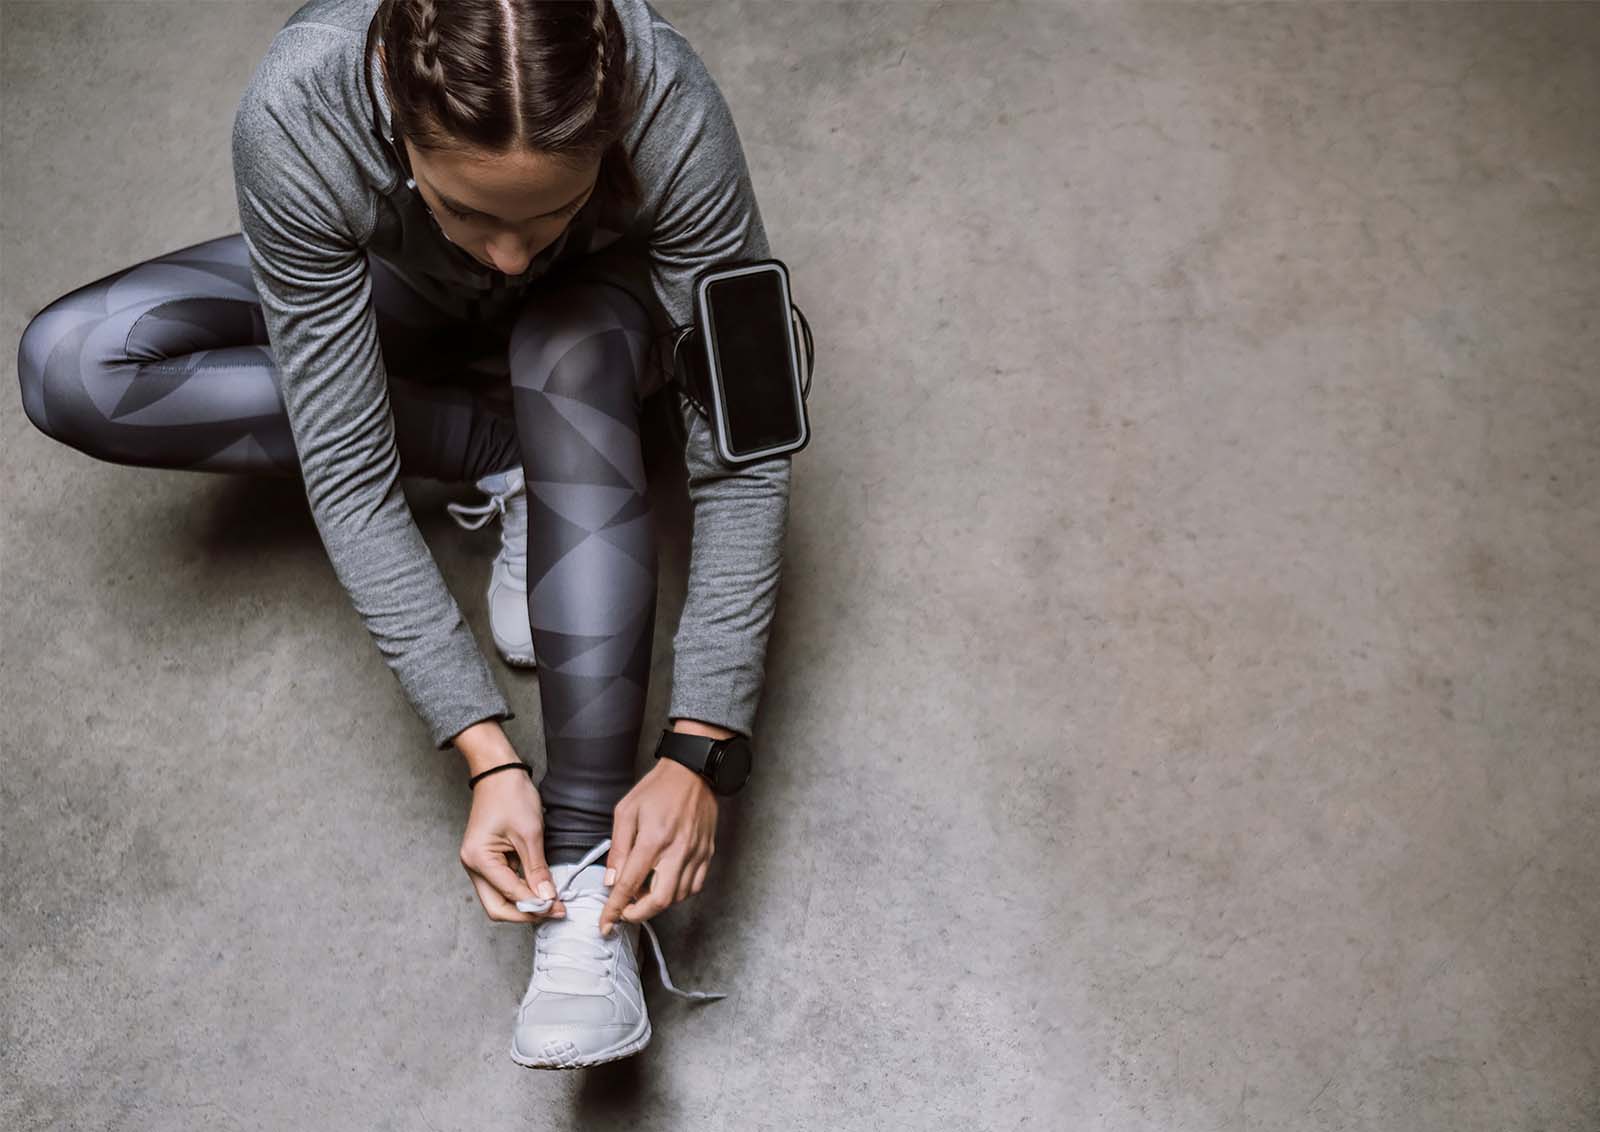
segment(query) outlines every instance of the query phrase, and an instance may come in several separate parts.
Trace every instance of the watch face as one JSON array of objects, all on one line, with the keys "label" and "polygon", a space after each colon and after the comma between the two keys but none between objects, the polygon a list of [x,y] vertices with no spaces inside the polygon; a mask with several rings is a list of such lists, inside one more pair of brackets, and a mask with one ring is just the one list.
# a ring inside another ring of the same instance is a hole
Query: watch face
[{"label": "watch face", "polygon": [[752,766],[751,750],[748,741],[740,738],[728,742],[723,748],[716,769],[716,781],[718,792],[726,794],[732,794],[742,787],[749,777]]}]

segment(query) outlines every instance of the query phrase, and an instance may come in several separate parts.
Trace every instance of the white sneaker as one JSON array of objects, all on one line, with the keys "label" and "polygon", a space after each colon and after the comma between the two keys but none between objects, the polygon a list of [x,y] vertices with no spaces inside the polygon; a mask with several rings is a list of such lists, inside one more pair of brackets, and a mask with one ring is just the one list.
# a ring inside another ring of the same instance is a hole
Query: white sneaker
[{"label": "white sneaker", "polygon": [[[652,1033],[637,966],[641,926],[648,933],[654,948],[664,988],[684,998],[711,1000],[726,997],[722,993],[681,990],[672,985],[655,932],[648,920],[636,925],[619,919],[610,939],[599,934],[599,918],[611,890],[603,883],[604,863],[599,860],[610,846],[609,837],[590,850],[579,862],[549,866],[566,913],[564,917],[543,920],[536,926],[532,976],[517,1013],[510,1053],[516,1063],[531,1068],[568,1069],[601,1064],[634,1054],[649,1044]],[[541,912],[554,905],[552,900],[517,901],[520,910]]]},{"label": "white sneaker", "polygon": [[523,468],[518,464],[506,470],[485,476],[476,481],[477,488],[489,497],[485,503],[473,505],[450,502],[445,508],[464,529],[479,529],[497,513],[502,517],[502,545],[493,562],[488,587],[488,604],[491,633],[498,651],[506,663],[518,667],[536,667],[527,601],[527,561],[528,507]]}]

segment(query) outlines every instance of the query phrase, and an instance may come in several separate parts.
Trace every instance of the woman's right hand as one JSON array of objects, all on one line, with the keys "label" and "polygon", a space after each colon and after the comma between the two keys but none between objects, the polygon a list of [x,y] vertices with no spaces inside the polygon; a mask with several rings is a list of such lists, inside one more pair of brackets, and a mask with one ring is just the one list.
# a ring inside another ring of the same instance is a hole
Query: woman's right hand
[{"label": "woman's right hand", "polygon": [[[551,899],[556,891],[543,854],[542,801],[528,774],[518,768],[487,776],[474,785],[472,803],[459,855],[489,919],[507,922],[538,922],[545,918],[565,916],[564,904],[558,901],[545,913],[522,912],[514,905],[517,900]],[[523,869],[520,877],[512,868],[512,860],[519,860]]]}]

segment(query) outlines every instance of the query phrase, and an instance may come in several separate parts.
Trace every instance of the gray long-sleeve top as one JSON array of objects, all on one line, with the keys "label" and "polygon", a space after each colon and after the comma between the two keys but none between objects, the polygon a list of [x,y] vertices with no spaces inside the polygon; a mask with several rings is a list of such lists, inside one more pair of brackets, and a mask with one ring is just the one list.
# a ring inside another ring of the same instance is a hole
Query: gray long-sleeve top
[{"label": "gray long-sleeve top", "polygon": [[[648,305],[659,329],[692,322],[692,278],[702,267],[732,259],[768,258],[771,254],[740,141],[724,97],[690,44],[644,0],[613,0],[627,35],[626,64],[644,94],[624,140],[643,192],[640,206],[623,214],[585,205],[558,240],[515,278],[472,265],[439,236],[376,129],[388,130],[388,104],[377,63],[369,60],[376,96],[362,79],[366,34],[378,0],[314,0],[298,9],[275,36],[239,101],[231,141],[240,216],[312,515],[336,575],[439,750],[473,722],[515,716],[418,529],[401,489],[399,460],[370,291],[367,252],[378,254],[428,297],[465,317],[494,314],[554,264],[637,245],[648,265]],[[694,524],[686,599],[677,631],[669,717],[701,720],[750,735],[764,676],[765,652],[779,586],[791,474],[789,456],[736,467],[721,462],[707,422],[674,392],[687,429],[685,457]]]}]

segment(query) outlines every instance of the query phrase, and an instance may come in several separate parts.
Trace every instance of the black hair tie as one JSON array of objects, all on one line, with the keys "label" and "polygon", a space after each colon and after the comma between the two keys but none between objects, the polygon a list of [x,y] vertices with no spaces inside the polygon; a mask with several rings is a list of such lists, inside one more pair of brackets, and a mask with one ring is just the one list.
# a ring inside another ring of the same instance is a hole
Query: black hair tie
[{"label": "black hair tie", "polygon": [[501,764],[483,771],[471,777],[468,784],[470,790],[481,779],[496,772],[516,767],[526,770],[531,781],[533,774],[531,765],[521,760]]}]

